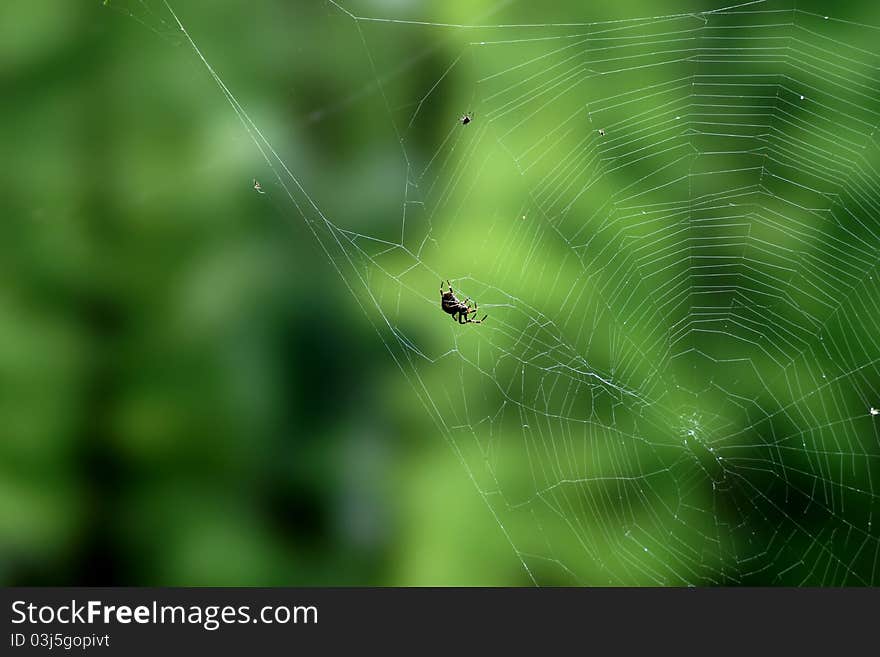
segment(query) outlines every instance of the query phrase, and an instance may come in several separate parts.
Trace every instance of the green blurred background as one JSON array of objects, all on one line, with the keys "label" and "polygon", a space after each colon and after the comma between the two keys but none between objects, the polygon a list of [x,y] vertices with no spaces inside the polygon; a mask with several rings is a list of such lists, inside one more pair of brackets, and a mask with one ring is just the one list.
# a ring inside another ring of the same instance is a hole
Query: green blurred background
[{"label": "green blurred background", "polygon": [[[778,539],[772,525],[781,493],[760,481],[730,502],[731,525],[754,522],[764,532],[758,558],[780,566],[743,578],[734,550],[705,548],[721,522],[711,517],[713,481],[697,485],[668,452],[608,447],[604,473],[650,472],[655,461],[668,477],[657,485],[657,499],[689,497],[698,510],[680,531],[651,511],[647,527],[630,508],[626,527],[617,522],[623,506],[562,503],[504,515],[542,488],[534,473],[546,463],[523,442],[484,451],[478,438],[516,433],[530,420],[489,415],[504,407],[493,384],[508,376],[498,355],[518,344],[539,364],[541,350],[519,338],[546,336],[512,305],[541,306],[576,351],[584,339],[566,294],[580,275],[544,232],[509,241],[461,213],[465,201],[490,222],[536,212],[514,176],[487,162],[473,199],[456,163],[426,175],[422,188],[454,181],[454,196],[434,214],[412,207],[412,226],[432,222],[445,253],[419,252],[420,278],[400,287],[404,274],[376,275],[384,255],[361,243],[372,271],[347,261],[356,242],[334,251],[333,242],[358,233],[396,241],[401,233],[406,152],[417,171],[436,153],[462,163],[484,162],[476,144],[444,142],[464,111],[476,111],[472,135],[483,135],[480,118],[503,107],[480,96],[475,80],[536,56],[547,47],[541,42],[474,56],[471,31],[355,22],[327,2],[279,0],[171,3],[208,59],[323,212],[348,234],[326,229],[298,191],[291,200],[241,123],[160,3],[38,1],[0,7],[0,140],[4,155],[0,233],[0,580],[3,584],[246,585],[530,585],[526,563],[539,583],[848,583],[869,581],[876,540],[873,493],[813,518],[796,507],[805,535]],[[459,24],[581,22],[704,10],[715,3],[622,0],[606,8],[570,2],[366,2],[345,4],[353,13]],[[590,416],[601,430],[690,426],[741,425],[759,432],[757,416],[710,398],[700,421],[690,392],[664,393],[658,412],[592,391]],[[634,527],[655,538],[677,534],[683,558],[711,570],[669,579],[647,562],[597,568]],[[484,333],[452,331],[435,306],[438,275],[462,280],[492,316]],[[651,316],[632,338],[648,345],[644,363],[614,356],[615,338],[593,337],[582,352],[605,373],[619,366],[631,383],[654,376]],[[457,349],[479,361],[482,378],[435,361],[414,364],[370,307],[375,302],[434,359],[461,336]],[[844,397],[863,410],[860,394],[837,391],[810,417],[783,416],[792,425],[821,428],[859,412],[836,407]],[[564,281],[521,280],[530,244],[540,244]],[[758,376],[742,384],[767,393],[756,405],[765,410],[801,396],[784,376],[776,386]],[[870,482],[873,460],[849,480],[833,463],[804,465],[833,483]],[[824,435],[825,445],[851,442],[876,452],[874,427],[861,424],[852,436]],[[516,147],[524,154],[555,126],[557,105]],[[846,15],[857,22],[880,23],[874,2],[846,2]],[[868,523],[866,543],[824,532],[829,520],[836,527]],[[686,359],[671,377],[693,392],[703,385],[683,383],[703,362]],[[788,579],[777,577],[791,558],[807,553],[807,565]],[[551,388],[545,408],[578,416]],[[396,131],[427,97],[404,141]],[[862,353],[840,369],[844,379],[871,356]],[[411,254],[391,254],[392,267],[405,271]],[[845,565],[830,572],[818,544]],[[544,370],[569,358],[553,346]],[[493,126],[514,129],[516,120],[501,113]],[[550,141],[541,148],[552,157],[569,152]],[[625,185],[611,179],[597,193],[611,194]],[[864,29],[853,27],[853,38],[869,49]],[[549,486],[567,477],[563,467],[546,478]],[[545,435],[568,434],[567,425],[552,425]],[[603,534],[591,544],[591,518]],[[645,502],[634,490],[619,497]],[[440,79],[442,93],[424,95]],[[633,302],[647,304],[650,288]],[[253,192],[255,176],[267,193]]]},{"label": "green blurred background", "polygon": [[[160,3],[39,1],[0,7],[4,211],[0,237],[3,285],[0,300],[2,438],[0,464],[0,581],[5,584],[307,585],[330,584],[490,584],[523,581],[519,565],[456,459],[421,410],[381,342],[269,173],[232,111],[171,24]],[[321,2],[247,2],[209,7],[188,1],[174,5],[263,129],[277,142],[293,168],[308,160],[307,184],[317,197],[331,198],[354,183],[375,153],[359,154],[358,134],[370,126],[354,124],[342,135],[312,114],[375,92],[346,62],[363,62],[356,46],[319,58],[320,24],[336,12]],[[374,166],[361,184],[385,183],[398,173]],[[399,204],[389,218],[361,212],[358,221],[400,222]],[[268,193],[260,197],[251,188],[253,176],[262,179]],[[493,555],[471,561],[477,546]]]}]

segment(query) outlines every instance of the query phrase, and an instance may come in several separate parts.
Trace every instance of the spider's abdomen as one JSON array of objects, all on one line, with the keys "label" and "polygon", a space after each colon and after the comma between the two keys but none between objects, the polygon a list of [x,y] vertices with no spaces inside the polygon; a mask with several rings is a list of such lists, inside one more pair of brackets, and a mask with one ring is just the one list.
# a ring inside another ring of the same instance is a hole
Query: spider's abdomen
[{"label": "spider's abdomen", "polygon": [[441,308],[447,313],[452,314],[458,312],[461,304],[455,299],[445,299],[445,298],[441,300]]}]

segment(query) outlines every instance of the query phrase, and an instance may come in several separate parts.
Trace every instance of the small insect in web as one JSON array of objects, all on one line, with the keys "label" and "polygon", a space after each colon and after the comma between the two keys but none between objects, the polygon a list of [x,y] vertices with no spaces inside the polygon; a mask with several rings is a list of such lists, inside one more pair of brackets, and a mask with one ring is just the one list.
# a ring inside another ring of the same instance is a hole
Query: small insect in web
[{"label": "small insect in web", "polygon": [[257,179],[253,179],[253,189],[257,192],[261,194],[262,194],[266,193],[264,192],[261,184]]},{"label": "small insect in web", "polygon": [[459,118],[460,124],[465,126],[469,124],[469,123],[473,121],[473,112],[467,112]]},{"label": "small insect in web", "polygon": [[457,320],[459,324],[474,323],[481,323],[486,320],[487,314],[480,320],[470,318],[469,315],[477,312],[477,304],[475,301],[472,309],[469,304],[471,300],[468,298],[461,302],[455,295],[450,283],[445,281],[449,291],[444,291],[443,286],[443,281],[441,281],[440,291],[441,299],[441,309],[445,312],[451,315],[453,320]]},{"label": "small insect in web", "polygon": [[869,410],[870,415],[875,416],[880,415],[880,409],[874,408],[876,407],[871,407]]},{"label": "small insect in web", "polygon": [[605,129],[601,128],[598,131],[598,133],[600,137],[604,137],[606,134],[606,133]]}]

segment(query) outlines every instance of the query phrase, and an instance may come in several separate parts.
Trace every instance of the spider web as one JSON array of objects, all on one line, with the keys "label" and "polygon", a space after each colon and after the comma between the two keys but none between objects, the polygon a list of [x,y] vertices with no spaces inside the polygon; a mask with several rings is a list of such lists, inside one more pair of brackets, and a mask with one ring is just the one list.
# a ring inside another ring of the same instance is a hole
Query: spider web
[{"label": "spider web", "polygon": [[[551,20],[521,20],[556,10],[503,3],[459,22],[408,9],[330,0],[320,4],[319,34],[350,46],[352,95],[321,108],[312,121],[372,120],[375,144],[400,175],[333,196],[309,192],[320,185],[288,167],[197,46],[170,5],[163,22],[196,51],[275,175],[274,190],[295,207],[472,481],[530,580],[537,584],[772,584],[861,585],[878,583],[877,473],[878,421],[868,409],[880,405],[880,288],[876,270],[880,248],[876,128],[880,120],[877,30],[870,16],[831,16],[804,3],[758,1],[706,9],[651,2],[650,17],[553,15]],[[489,316],[484,325],[460,327],[439,311],[438,284],[445,279]],[[467,127],[458,121],[466,111],[474,114]]]}]

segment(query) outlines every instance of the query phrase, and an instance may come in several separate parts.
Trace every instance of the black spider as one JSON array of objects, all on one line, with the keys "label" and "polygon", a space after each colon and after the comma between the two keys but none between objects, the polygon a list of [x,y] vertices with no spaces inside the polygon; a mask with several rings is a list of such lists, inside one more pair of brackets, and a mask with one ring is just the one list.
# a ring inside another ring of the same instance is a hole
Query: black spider
[{"label": "black spider", "polygon": [[443,281],[441,281],[440,291],[441,297],[441,307],[443,311],[451,315],[454,321],[457,319],[460,324],[471,323],[481,323],[487,318],[487,314],[480,320],[471,319],[468,315],[472,314],[477,312],[477,305],[474,301],[474,308],[469,307],[470,299],[468,298],[463,302],[457,299],[449,282],[447,280],[448,291],[444,292],[443,287]]},{"label": "black spider", "polygon": [[467,125],[471,122],[473,121],[473,113],[469,112],[467,113],[466,113],[460,117],[459,122],[463,125]]}]

